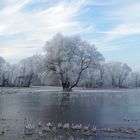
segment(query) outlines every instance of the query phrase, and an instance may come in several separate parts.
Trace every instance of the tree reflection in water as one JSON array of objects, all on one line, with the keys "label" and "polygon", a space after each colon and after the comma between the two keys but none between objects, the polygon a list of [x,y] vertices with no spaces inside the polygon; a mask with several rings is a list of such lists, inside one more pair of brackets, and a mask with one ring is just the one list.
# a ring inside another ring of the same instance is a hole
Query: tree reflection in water
[{"label": "tree reflection in water", "polygon": [[67,112],[70,108],[70,96],[69,92],[65,92],[67,93],[62,93],[62,98],[60,104],[60,109],[61,113]]}]

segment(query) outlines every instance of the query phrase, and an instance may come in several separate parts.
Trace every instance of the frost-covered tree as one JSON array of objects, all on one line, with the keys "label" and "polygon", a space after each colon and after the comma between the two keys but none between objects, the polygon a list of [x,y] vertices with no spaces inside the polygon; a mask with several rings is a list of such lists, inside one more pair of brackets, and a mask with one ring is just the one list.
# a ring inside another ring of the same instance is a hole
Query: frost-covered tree
[{"label": "frost-covered tree", "polygon": [[105,70],[106,66],[106,63],[105,62],[101,62],[98,68],[98,80],[97,84],[98,82],[98,87],[102,88],[102,87],[106,85],[106,77],[105,72],[106,68]]},{"label": "frost-covered tree", "polygon": [[138,88],[140,87],[140,73],[138,72],[132,72],[130,77],[129,86],[133,87]]},{"label": "frost-covered tree", "polygon": [[123,87],[126,80],[128,76],[131,71],[131,68],[126,64],[120,62],[116,62],[113,61],[109,62],[106,64],[106,75],[108,76],[108,80],[109,80],[112,87],[121,87],[119,88]]},{"label": "frost-covered tree", "polygon": [[0,58],[0,85],[3,86],[3,82],[4,83],[3,81],[4,77],[4,69],[5,61],[1,56]]},{"label": "frost-covered tree", "polygon": [[82,86],[89,88],[101,88],[106,86],[106,82],[107,82],[105,73],[105,69],[106,63],[103,61],[101,62],[97,65],[93,66],[95,65],[92,65],[85,71],[84,72],[82,75],[79,85]]},{"label": "frost-covered tree", "polygon": [[64,36],[61,34],[56,34],[51,40],[47,42],[45,46],[46,56],[46,70],[47,68],[48,72],[51,72],[52,76],[57,75],[56,77],[60,80],[62,87],[64,91],[71,91],[73,87],[77,86],[78,83],[81,77],[82,73],[92,65],[96,65],[101,61],[103,60],[103,56],[98,52],[94,46],[95,45],[91,45],[87,42],[80,39],[82,38],[75,36]]},{"label": "frost-covered tree", "polygon": [[3,87],[8,86],[11,84],[10,77],[10,72],[11,68],[10,64],[5,61],[1,56],[0,59],[0,86],[5,86]]},{"label": "frost-covered tree", "polygon": [[42,59],[43,57],[39,55],[35,55],[30,57],[29,57],[20,61],[15,67],[13,71],[13,80],[12,80],[14,85],[16,86],[29,87],[33,81],[34,79],[34,82],[39,84],[40,78],[40,72]]}]

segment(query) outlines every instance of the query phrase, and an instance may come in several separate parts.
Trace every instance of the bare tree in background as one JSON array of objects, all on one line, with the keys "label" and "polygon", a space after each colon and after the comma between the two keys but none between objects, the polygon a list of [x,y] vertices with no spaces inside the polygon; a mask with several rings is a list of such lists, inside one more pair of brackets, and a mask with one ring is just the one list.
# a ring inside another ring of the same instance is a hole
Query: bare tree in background
[{"label": "bare tree in background", "polygon": [[112,87],[121,87],[119,88],[123,87],[124,83],[127,79],[127,78],[129,75],[131,71],[131,68],[126,64],[120,62],[116,62],[113,61],[109,62],[106,64],[106,75],[107,75],[109,80],[110,80]]}]

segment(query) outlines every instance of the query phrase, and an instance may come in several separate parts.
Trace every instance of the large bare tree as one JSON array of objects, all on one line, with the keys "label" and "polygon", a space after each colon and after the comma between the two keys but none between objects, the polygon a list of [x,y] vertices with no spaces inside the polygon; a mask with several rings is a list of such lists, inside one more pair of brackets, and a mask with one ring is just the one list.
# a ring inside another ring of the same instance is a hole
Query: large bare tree
[{"label": "large bare tree", "polygon": [[63,90],[66,91],[71,91],[73,87],[77,86],[78,83],[83,72],[84,71],[92,65],[96,65],[101,61],[103,60],[103,56],[98,52],[94,46],[95,45],[91,45],[86,41],[81,40],[81,38],[77,36],[64,36],[61,34],[56,34],[51,40],[47,42],[45,47],[46,53],[46,69],[50,72],[52,73],[52,77],[56,75],[57,75],[57,79],[59,76],[59,79],[62,85]]}]

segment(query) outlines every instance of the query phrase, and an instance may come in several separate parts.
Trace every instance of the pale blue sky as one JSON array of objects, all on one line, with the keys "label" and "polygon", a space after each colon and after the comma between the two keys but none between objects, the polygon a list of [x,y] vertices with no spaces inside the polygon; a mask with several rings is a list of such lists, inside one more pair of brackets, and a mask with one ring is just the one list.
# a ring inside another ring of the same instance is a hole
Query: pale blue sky
[{"label": "pale blue sky", "polygon": [[57,33],[60,32],[66,35],[79,34],[83,38],[94,44],[107,60],[121,61],[127,63],[136,71],[140,71],[140,62],[139,64],[140,55],[140,0],[1,0],[0,5],[0,55],[4,57],[8,62],[15,63],[24,58],[32,55],[33,54],[38,54],[42,52],[42,48],[47,40]]}]

